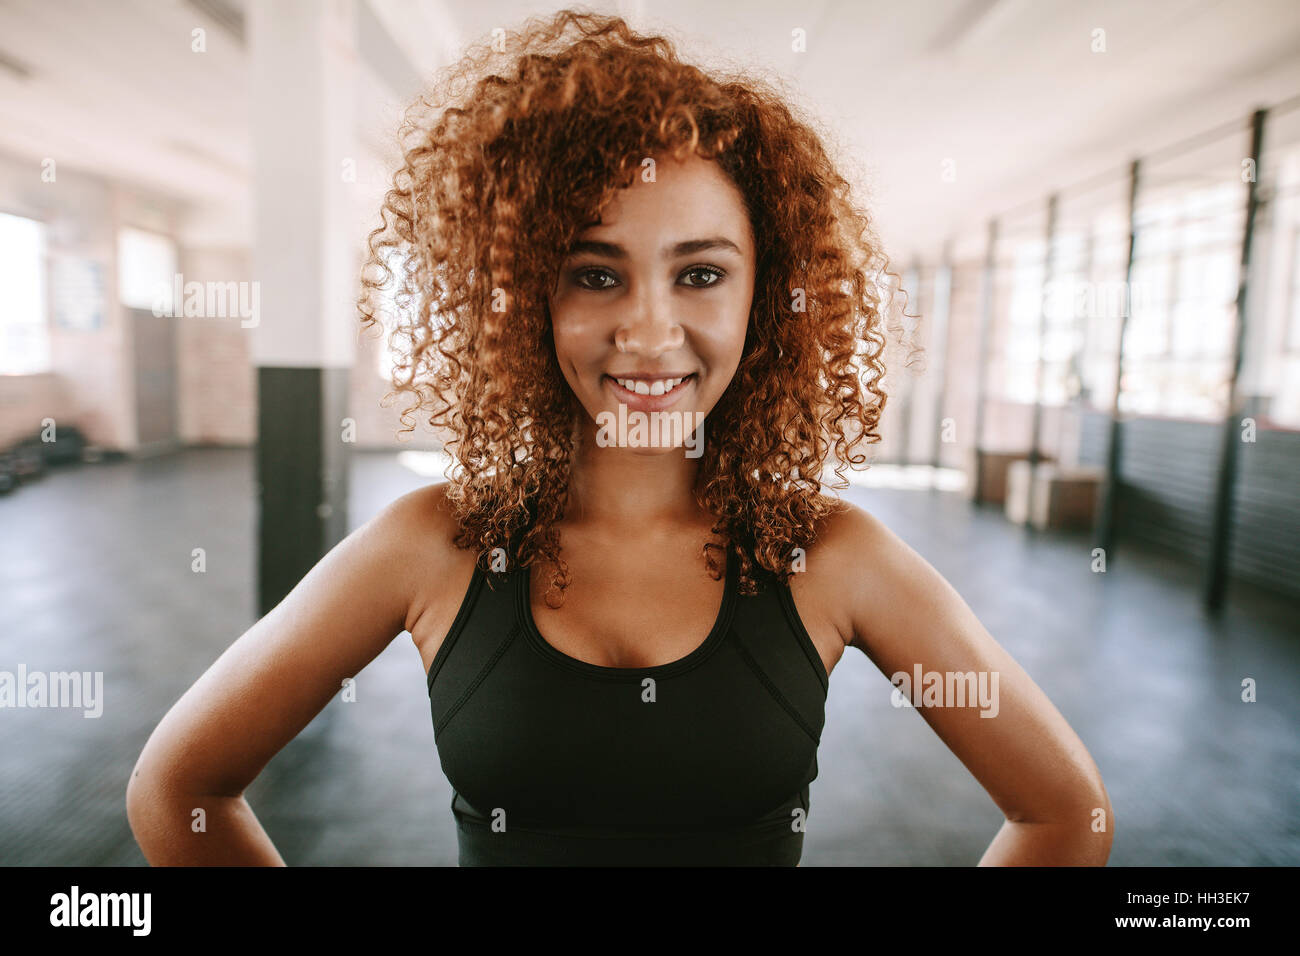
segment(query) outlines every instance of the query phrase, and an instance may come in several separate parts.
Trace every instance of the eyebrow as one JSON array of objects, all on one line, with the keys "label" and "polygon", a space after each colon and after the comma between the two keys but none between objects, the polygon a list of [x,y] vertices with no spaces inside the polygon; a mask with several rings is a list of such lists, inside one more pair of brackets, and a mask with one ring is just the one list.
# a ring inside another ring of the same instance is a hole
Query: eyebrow
[{"label": "eyebrow", "polygon": [[[728,250],[743,256],[742,250],[732,240],[719,236],[705,238],[686,240],[661,250],[664,258],[675,258],[715,250]],[[578,240],[569,248],[568,257],[586,253],[621,260],[628,259],[628,253],[623,247],[615,243],[593,240]]]}]

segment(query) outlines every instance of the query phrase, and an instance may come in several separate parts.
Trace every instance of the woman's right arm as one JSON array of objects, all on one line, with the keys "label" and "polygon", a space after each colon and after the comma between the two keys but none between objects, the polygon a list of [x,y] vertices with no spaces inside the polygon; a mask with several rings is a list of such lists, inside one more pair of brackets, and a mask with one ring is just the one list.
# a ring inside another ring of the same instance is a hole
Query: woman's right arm
[{"label": "woman's right arm", "polygon": [[443,483],[408,493],[334,547],[278,605],[233,643],[174,705],[151,735],[135,766],[127,788],[127,812],[131,828],[147,860],[154,865],[286,865],[242,794],[266,764],[328,704],[347,678],[353,678],[404,629],[410,630],[419,614],[416,583],[450,560],[439,543],[448,521]]}]

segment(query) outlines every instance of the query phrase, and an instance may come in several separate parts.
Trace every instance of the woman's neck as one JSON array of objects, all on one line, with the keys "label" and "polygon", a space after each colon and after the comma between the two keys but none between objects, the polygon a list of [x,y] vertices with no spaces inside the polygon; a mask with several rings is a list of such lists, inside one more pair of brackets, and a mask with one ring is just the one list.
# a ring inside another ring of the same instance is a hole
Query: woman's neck
[{"label": "woman's neck", "polygon": [[687,524],[694,526],[709,520],[697,503],[695,490],[700,458],[687,457],[681,448],[656,451],[651,454],[627,447],[600,447],[596,441],[595,423],[581,431],[574,453],[569,484],[569,498],[564,521],[576,526],[596,527],[640,537],[657,528]]}]

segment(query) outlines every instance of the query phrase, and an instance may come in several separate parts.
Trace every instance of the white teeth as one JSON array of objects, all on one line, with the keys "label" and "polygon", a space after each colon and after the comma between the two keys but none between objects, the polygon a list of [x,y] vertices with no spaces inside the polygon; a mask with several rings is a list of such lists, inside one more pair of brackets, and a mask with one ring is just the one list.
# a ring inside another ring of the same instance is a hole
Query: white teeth
[{"label": "white teeth", "polygon": [[659,396],[668,392],[684,381],[684,377],[679,377],[651,382],[628,379],[615,379],[621,386],[638,394]]}]

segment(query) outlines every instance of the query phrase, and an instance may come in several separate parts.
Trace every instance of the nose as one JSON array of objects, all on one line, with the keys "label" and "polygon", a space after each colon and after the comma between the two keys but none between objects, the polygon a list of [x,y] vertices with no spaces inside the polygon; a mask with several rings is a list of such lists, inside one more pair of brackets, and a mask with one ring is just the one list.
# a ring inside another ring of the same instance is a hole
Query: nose
[{"label": "nose", "polygon": [[620,352],[636,353],[654,359],[665,353],[681,348],[685,339],[684,330],[673,316],[671,302],[665,293],[643,286],[631,306],[626,320],[615,329],[615,344]]}]

